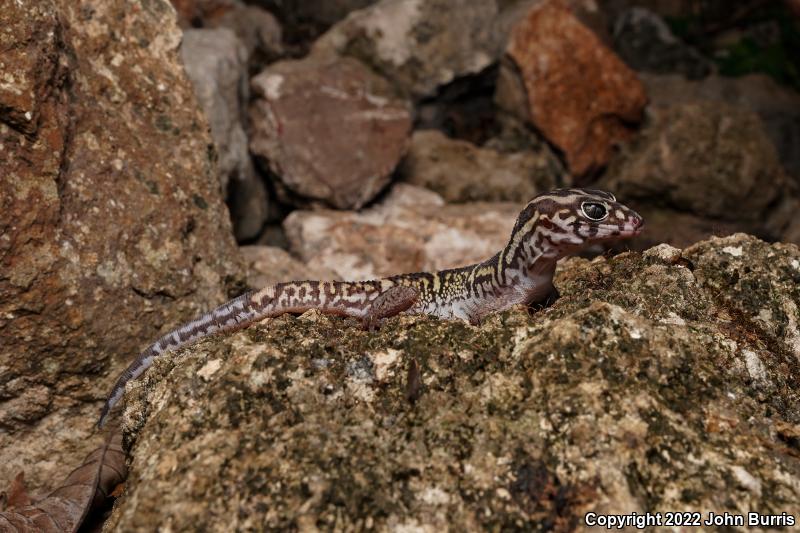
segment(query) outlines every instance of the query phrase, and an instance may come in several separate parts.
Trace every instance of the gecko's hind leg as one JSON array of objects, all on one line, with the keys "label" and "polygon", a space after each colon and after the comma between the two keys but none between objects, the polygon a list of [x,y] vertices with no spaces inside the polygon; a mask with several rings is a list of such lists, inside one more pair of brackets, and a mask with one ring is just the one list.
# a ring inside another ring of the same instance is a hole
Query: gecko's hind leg
[{"label": "gecko's hind leg", "polygon": [[362,328],[369,331],[374,331],[381,324],[384,319],[394,316],[409,309],[417,302],[418,296],[417,290],[411,287],[403,286],[393,286],[380,294],[371,304],[362,320]]}]

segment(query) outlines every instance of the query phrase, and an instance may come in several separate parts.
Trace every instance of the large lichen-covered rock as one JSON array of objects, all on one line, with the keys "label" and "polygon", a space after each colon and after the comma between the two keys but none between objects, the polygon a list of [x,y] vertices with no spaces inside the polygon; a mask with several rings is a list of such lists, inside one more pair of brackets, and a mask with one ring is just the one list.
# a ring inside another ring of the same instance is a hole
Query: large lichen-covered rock
[{"label": "large lichen-covered rock", "polygon": [[641,254],[628,253],[609,259],[573,259],[563,264],[556,282],[563,296],[552,307],[531,315],[520,309],[491,316],[481,327],[420,316],[390,319],[378,333],[361,332],[354,322],[310,313],[299,318],[279,317],[226,338],[210,339],[156,363],[143,379],[129,386],[124,428],[131,456],[131,474],[108,526],[114,530],[193,529],[200,523],[209,530],[256,529],[400,529],[429,530],[574,529],[587,513],[692,511],[780,513],[792,509],[800,498],[800,310],[800,251],[795,245],[771,244],[741,234],[702,242],[683,251],[663,245]]},{"label": "large lichen-covered rock", "polygon": [[0,482],[4,485],[22,469],[32,490],[64,476],[90,449],[89,435],[110,382],[135,353],[166,324],[176,323],[226,298],[240,274],[228,216],[220,197],[208,125],[198,106],[177,55],[181,37],[172,7],[164,0],[139,3],[57,0],[23,0],[3,3],[0,13],[0,256]]}]

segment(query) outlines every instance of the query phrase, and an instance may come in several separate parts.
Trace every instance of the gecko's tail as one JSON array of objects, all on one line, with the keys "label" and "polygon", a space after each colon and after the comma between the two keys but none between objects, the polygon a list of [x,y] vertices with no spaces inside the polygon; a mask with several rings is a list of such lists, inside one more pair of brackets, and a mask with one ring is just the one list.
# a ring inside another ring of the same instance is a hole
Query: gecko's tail
[{"label": "gecko's tail", "polygon": [[151,366],[155,358],[214,334],[233,330],[260,319],[263,308],[254,304],[252,300],[253,291],[249,291],[226,303],[197,319],[187,323],[161,337],[142,352],[125,370],[119,377],[112,388],[101,411],[100,417],[97,424],[99,428],[103,426],[111,410],[123,397],[126,384],[130,381],[135,379]]}]

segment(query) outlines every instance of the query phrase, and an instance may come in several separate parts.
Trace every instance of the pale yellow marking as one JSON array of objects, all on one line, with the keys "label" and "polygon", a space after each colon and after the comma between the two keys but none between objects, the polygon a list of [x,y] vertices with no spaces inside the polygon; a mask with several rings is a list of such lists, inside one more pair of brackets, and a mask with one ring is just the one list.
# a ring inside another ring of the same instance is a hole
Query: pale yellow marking
[{"label": "pale yellow marking", "polygon": [[509,248],[512,253],[511,253],[507,259],[507,263],[510,263],[510,261],[513,257],[514,253],[518,247],[521,240],[524,235],[529,232],[538,221],[540,217],[540,213],[536,212],[531,218],[518,232],[514,234],[512,240],[511,245]]},{"label": "pale yellow marking", "polygon": [[479,270],[478,274],[481,276],[485,276],[487,275],[491,276],[493,273],[493,269],[490,267],[481,267]]},{"label": "pale yellow marking", "polygon": [[305,302],[312,300],[312,296],[311,291],[312,291],[312,287],[311,283],[307,282],[302,282],[298,288],[298,295],[299,293],[299,289],[305,289],[305,296],[304,296],[302,301]]},{"label": "pale yellow marking", "polygon": [[[575,196],[557,196],[545,195],[537,198],[536,201],[537,203],[543,200],[548,200],[552,201],[557,204],[562,205],[568,205],[572,204],[575,200]],[[574,193],[577,195],[579,193]]]},{"label": "pale yellow marking", "polygon": [[320,282],[319,283],[319,303],[321,306],[326,304],[327,303],[327,299],[326,288],[328,284],[328,282],[322,281]]}]

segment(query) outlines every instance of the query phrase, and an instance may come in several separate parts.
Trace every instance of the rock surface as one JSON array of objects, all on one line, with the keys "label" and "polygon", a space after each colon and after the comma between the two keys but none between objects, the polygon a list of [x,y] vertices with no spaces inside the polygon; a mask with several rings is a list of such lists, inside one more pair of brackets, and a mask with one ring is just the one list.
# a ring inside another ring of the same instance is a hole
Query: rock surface
[{"label": "rock surface", "polygon": [[497,203],[479,202],[460,205],[446,205],[440,196],[428,190],[405,184],[397,184],[382,203],[361,212],[346,212],[327,210],[292,212],[283,223],[293,253],[307,264],[330,269],[341,280],[362,280],[408,272],[414,272],[457,267],[485,260],[493,255],[507,243],[516,218],[523,205],[516,203]]},{"label": "rock surface", "polygon": [[564,152],[570,170],[577,176],[592,174],[607,165],[616,144],[629,138],[632,133],[630,126],[640,121],[647,101],[643,86],[634,73],[561,3],[546,1],[530,10],[514,27],[507,53],[513,67],[506,66],[498,92],[510,95],[500,99],[500,103],[519,116],[528,118],[547,139]]},{"label": "rock surface", "polygon": [[251,0],[251,3],[255,3],[278,16],[286,27],[286,37],[289,42],[303,46],[307,41],[315,39],[332,25],[343,19],[351,12],[368,6],[377,2],[379,0]]},{"label": "rock surface", "polygon": [[242,123],[244,116],[244,106],[248,100],[247,63],[247,49],[231,30],[224,28],[214,29],[189,29],[184,32],[181,48],[181,57],[198,99],[210,123],[212,138],[217,149],[221,191],[227,196],[237,240],[244,240],[256,237],[267,218],[268,210],[268,194],[265,185],[256,173],[248,149],[248,142]]},{"label": "rock surface", "polygon": [[531,1],[519,0],[504,2],[496,0],[385,0],[374,5],[354,12],[333,27],[314,43],[313,52],[317,54],[340,54],[356,57],[376,70],[407,94],[415,98],[420,98],[434,95],[439,87],[452,81],[456,78],[480,72],[499,58],[506,44],[508,29],[522,7]]},{"label": "rock surface", "polygon": [[410,109],[406,101],[395,97],[386,81],[352,58],[337,58],[322,60],[313,57],[295,61],[284,61],[273,64],[251,81],[256,98],[251,105],[249,114],[251,126],[250,149],[277,178],[279,189],[284,201],[301,205],[314,201],[341,209],[357,209],[375,197],[388,182],[393,171],[406,149],[411,127]]},{"label": "rock surface", "polygon": [[642,79],[654,105],[665,106],[684,103],[695,103],[720,102],[755,112],[759,115],[766,131],[776,148],[784,168],[794,177],[796,182],[800,185],[800,94],[782,86],[766,75],[756,74],[735,78],[712,76],[700,81],[691,81],[676,75],[643,74]]},{"label": "rock surface", "polygon": [[316,267],[312,264],[308,265],[291,256],[286,250],[272,246],[251,245],[239,247],[247,267],[247,278],[248,286],[253,289],[259,289],[282,282],[298,280],[335,280],[336,276],[333,272],[323,267]]},{"label": "rock surface", "polygon": [[508,201],[525,203],[538,193],[554,189],[561,179],[555,157],[546,150],[540,152],[526,151],[503,153],[491,149],[478,147],[468,142],[449,138],[437,130],[424,130],[413,133],[410,149],[400,168],[400,175],[405,182],[430,189],[439,194],[449,203],[460,203],[472,201]]},{"label": "rock surface", "polygon": [[420,317],[391,318],[377,334],[360,331],[354,322],[310,313],[299,318],[281,317],[226,338],[208,340],[170,360],[158,360],[144,378],[129,388],[125,430],[132,456],[131,475],[107,527],[116,530],[192,529],[200,520],[208,529],[338,529],[572,530],[581,526],[585,513],[690,511],[779,514],[793,509],[800,498],[800,381],[800,249],[791,245],[770,245],[744,235],[702,242],[684,251],[664,246],[607,260],[571,260],[562,267],[556,283],[563,296],[555,305],[532,316],[520,310],[494,315],[480,327]]},{"label": "rock surface", "polygon": [[0,43],[3,80],[0,84],[0,313],[0,479],[4,486],[22,469],[33,492],[51,478],[61,479],[86,455],[100,403],[121,367],[165,325],[172,325],[229,296],[241,275],[227,213],[221,200],[208,127],[176,54],[181,37],[171,5],[161,0],[133,5],[110,2],[84,2],[79,10],[72,1],[22,0],[4,3],[0,13]]},{"label": "rock surface", "polygon": [[281,57],[285,52],[282,40],[282,29],[276,18],[269,12],[254,5],[238,5],[233,9],[227,11],[220,18],[209,21],[210,26],[231,29],[245,46],[247,53],[248,72],[253,73],[260,72],[267,64]]},{"label": "rock surface", "polygon": [[170,0],[171,5],[174,7],[177,14],[177,21],[181,28],[187,29],[194,27],[201,27],[215,20],[220,18],[229,12],[236,9],[240,6],[240,0]]},{"label": "rock surface", "polygon": [[675,239],[676,228],[687,224],[671,223],[662,216],[663,224],[650,224],[653,210],[667,209],[671,212],[687,213],[707,220],[706,227],[719,223],[730,230],[755,232],[771,239],[778,238],[791,219],[798,201],[791,196],[788,181],[777,157],[775,149],[763,130],[758,116],[746,110],[709,102],[704,104],[686,104],[656,109],[640,137],[624,151],[597,186],[614,192],[619,198],[641,210],[648,223],[648,230],[643,237],[651,242],[669,242],[681,247],[709,233],[688,234],[686,239]]},{"label": "rock surface", "polygon": [[707,77],[712,71],[712,63],[695,49],[680,41],[672,32],[664,20],[657,14],[643,7],[632,7],[620,15],[615,22],[613,33],[615,50],[630,67],[638,71],[681,74],[689,79],[697,79]]}]

